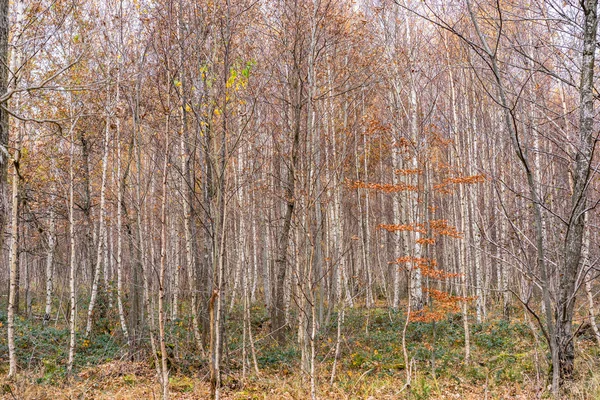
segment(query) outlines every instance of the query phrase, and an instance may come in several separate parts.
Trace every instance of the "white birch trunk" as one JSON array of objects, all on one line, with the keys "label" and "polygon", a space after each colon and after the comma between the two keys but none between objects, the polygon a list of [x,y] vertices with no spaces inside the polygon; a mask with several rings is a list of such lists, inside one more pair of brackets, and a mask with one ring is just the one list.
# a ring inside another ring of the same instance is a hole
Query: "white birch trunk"
[{"label": "white birch trunk", "polygon": [[[20,126],[17,130],[17,135],[12,163],[13,168],[12,181],[11,229],[10,233],[11,241],[9,252],[9,289],[7,317],[7,338],[9,354],[9,370],[8,377],[15,377],[17,372],[17,364],[15,342],[15,328],[14,323],[15,317],[15,313],[18,308],[18,279],[19,257],[18,240],[19,191],[20,177],[19,172],[20,150],[22,135],[22,130]],[[16,72],[18,67],[20,67],[20,54],[18,50],[14,48],[10,60],[10,66],[11,71],[15,71],[14,79],[9,79],[9,87],[16,87],[18,76]],[[16,33],[21,33],[24,9],[25,5],[23,1],[16,1],[16,23],[14,28]],[[9,129],[8,123],[3,129]],[[0,232],[1,236],[5,232]]]},{"label": "white birch trunk", "polygon": [[98,288],[102,258],[102,252],[104,245],[106,232],[105,223],[106,193],[107,170],[110,136],[110,114],[108,114],[106,120],[103,157],[102,162],[102,176],[100,198],[99,221],[99,226],[98,241],[95,272],[93,280],[91,296],[87,316],[85,336],[87,338],[91,332],[93,323],[93,317],[94,309],[98,293]]},{"label": "white birch trunk", "polygon": [[17,282],[17,277],[19,265],[19,253],[18,244],[19,240],[18,229],[19,201],[19,185],[20,181],[19,170],[20,148],[20,137],[16,144],[13,158],[12,191],[11,220],[11,232],[10,230],[11,242],[9,252],[10,277],[9,280],[9,296],[7,316],[8,349],[9,351],[9,377],[15,377],[17,370],[17,364],[15,342],[15,328],[14,324],[15,318],[15,311],[17,307],[17,291],[19,290]]},{"label": "white birch trunk", "polygon": [[[416,170],[420,169],[417,156],[419,137],[418,104],[416,82],[416,78],[413,72],[413,57],[411,48],[409,56],[409,113],[410,135],[414,147],[411,163],[411,168]],[[410,272],[410,297],[412,302],[411,307],[412,311],[418,311],[422,309],[424,304],[422,284],[422,272],[420,268],[413,266]],[[412,218],[412,223],[416,226],[421,223],[420,206],[418,200],[419,195],[418,190],[415,192],[409,192],[409,208],[414,211]],[[415,231],[413,235],[414,240],[413,257],[418,259],[422,257],[422,246],[418,242],[421,237],[421,232]],[[412,45],[412,34],[409,21],[405,22],[406,32],[406,39],[408,44]],[[413,185],[419,187],[418,177],[418,173],[413,176]]]},{"label": "white birch trunk", "polygon": [[[588,308],[590,323],[594,332],[595,338],[600,346],[600,331],[596,322],[596,318],[597,312],[595,307],[593,295],[592,290],[592,277],[587,276],[593,274],[594,270],[588,270],[584,277],[585,281],[585,287],[586,295],[588,303]],[[590,240],[590,229],[588,224],[585,229],[583,241],[582,256],[582,261],[584,266],[589,268],[590,264],[589,254]]]},{"label": "white birch trunk", "polygon": [[165,306],[164,302],[166,297],[165,285],[166,265],[167,241],[166,225],[167,183],[169,138],[168,140],[169,128],[168,118],[167,117],[166,142],[163,168],[162,187],[161,214],[160,220],[161,230],[160,266],[158,286],[159,285],[158,307],[159,319],[159,338],[161,357],[161,376],[162,400],[169,400],[169,380],[168,357],[166,345],[166,338],[165,325],[166,319]]},{"label": "white birch trunk", "polygon": [[70,332],[69,351],[67,366],[67,375],[71,374],[75,355],[76,337],[76,275],[76,258],[75,235],[74,200],[74,143],[73,132],[78,119],[76,119],[72,124],[70,132],[70,165],[69,194],[69,227],[70,249],[69,283],[70,293],[70,309],[69,328]]},{"label": "white birch trunk", "polygon": [[53,280],[54,272],[54,256],[56,244],[55,238],[56,232],[56,228],[54,208],[50,206],[49,217],[49,223],[50,225],[48,235],[48,248],[46,260],[46,295],[45,304],[44,325],[47,325],[51,317],[52,307]]},{"label": "white birch trunk", "polygon": [[[123,212],[122,208],[124,187],[121,169],[121,163],[122,159],[121,155],[120,132],[120,121],[118,117],[116,122],[117,136],[116,140],[117,152],[117,182],[118,186],[117,191],[117,251],[116,257],[117,281],[117,303],[120,323],[123,334],[129,345],[131,348],[131,344],[125,316],[122,298],[123,294],[122,258],[122,216]],[[118,85],[117,87],[117,94],[118,92]]]}]

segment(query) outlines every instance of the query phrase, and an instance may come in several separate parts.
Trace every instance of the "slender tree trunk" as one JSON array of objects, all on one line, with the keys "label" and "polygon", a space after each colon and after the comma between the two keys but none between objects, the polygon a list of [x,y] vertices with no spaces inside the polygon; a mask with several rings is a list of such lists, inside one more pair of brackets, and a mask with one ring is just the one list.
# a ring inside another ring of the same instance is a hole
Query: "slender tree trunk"
[{"label": "slender tree trunk", "polygon": [[[191,292],[191,308],[193,331],[197,349],[204,355],[204,349],[202,344],[202,340],[199,328],[198,313],[198,302],[197,283],[195,269],[195,261],[193,243],[192,218],[191,206],[192,202],[192,197],[190,187],[190,176],[187,145],[187,116],[183,110],[183,133],[180,138],[180,152],[182,173],[181,178],[181,183],[183,194],[183,215],[184,229],[185,251],[185,270],[187,270],[189,287]],[[185,110],[185,106],[181,108]]]},{"label": "slender tree trunk", "polygon": [[[485,319],[486,310],[485,307],[485,292],[484,290],[485,270],[482,264],[482,245],[480,228],[477,223],[478,217],[478,210],[480,195],[478,192],[478,185],[472,186],[465,190],[468,192],[468,212],[470,240],[470,249],[471,259],[473,266],[476,300],[476,319],[479,324]],[[469,121],[466,140],[464,142],[465,154],[464,160],[469,160],[468,175],[475,175],[478,162],[477,117],[472,107],[465,107],[470,110],[469,115]],[[475,97],[473,85],[470,85],[469,96],[470,103],[474,105]],[[471,81],[475,80],[474,74],[471,74]]]},{"label": "slender tree trunk", "polygon": [[581,67],[579,123],[579,136],[576,140],[574,161],[571,170],[573,181],[570,216],[569,223],[564,244],[564,263],[561,274],[556,317],[556,339],[558,346],[561,380],[572,379],[573,375],[575,357],[572,327],[577,289],[576,283],[581,267],[583,244],[586,220],[588,189],[591,172],[590,173],[596,135],[594,125],[595,112],[594,101],[594,71],[598,24],[597,13],[598,0],[585,0],[580,3],[583,10],[584,20],[583,54]]},{"label": "slender tree trunk", "polygon": [[[295,196],[296,180],[296,171],[298,167],[301,123],[302,101],[302,87],[299,66],[295,65],[291,75],[291,80],[290,84],[291,88],[293,120],[293,135],[291,151],[291,158],[288,167],[287,182],[285,188],[286,208],[283,225],[277,244],[276,257],[275,263],[276,269],[276,279],[273,296],[273,307],[271,312],[272,326],[272,332],[279,343],[283,343],[285,336],[283,329],[285,325],[285,315],[284,294],[288,260],[287,256],[290,239],[290,233],[292,225],[292,219],[296,202]],[[296,54],[295,63],[299,61]]]},{"label": "slender tree trunk", "polygon": [[[111,231],[111,228],[107,220],[103,237],[103,266],[103,274],[102,272],[103,282],[102,286],[105,293],[105,298],[109,310],[113,308],[112,297],[110,288],[111,272],[111,259],[113,255]],[[110,182],[107,182],[107,186],[110,186]]]},{"label": "slender tree trunk", "polygon": [[[393,294],[392,307],[395,311],[398,309],[400,302],[400,283],[401,271],[398,265],[393,264]],[[392,174],[392,182],[395,186],[399,183],[396,171],[394,170],[400,169],[401,158],[400,151],[398,147],[398,143],[395,143],[392,152],[392,165],[393,169]],[[400,193],[394,193],[392,201],[393,201],[392,210],[393,219],[394,223],[400,223],[402,216],[400,204],[401,198]],[[402,251],[402,232],[394,234],[394,257],[398,258],[403,256]],[[398,137],[398,133],[395,133],[394,140],[396,142]]]},{"label": "slender tree trunk", "polygon": [[[213,294],[210,300],[209,307],[211,334],[211,367],[210,372],[211,378],[211,393],[213,400],[220,400],[221,386],[221,354],[223,338],[222,336],[223,306],[222,294],[225,269],[225,239],[226,217],[226,209],[223,197],[224,180],[222,179],[219,187],[216,202],[220,211],[217,220],[220,224],[216,228],[218,235],[219,241],[214,244],[214,251],[218,253],[214,255],[214,276],[216,279],[214,285]],[[221,173],[224,174],[224,167]]]},{"label": "slender tree trunk", "polygon": [[91,194],[92,190],[91,186],[90,169],[90,145],[87,138],[85,129],[80,135],[82,162],[83,171],[82,173],[84,190],[81,207],[83,211],[85,219],[85,261],[87,270],[83,270],[84,279],[88,277],[88,273],[92,278],[92,284],[95,273],[95,260],[93,256],[94,252],[94,242],[95,230],[92,218],[92,201]]},{"label": "slender tree trunk", "polygon": [[[263,250],[262,269],[264,299],[265,306],[268,310],[272,310],[272,287],[271,283],[272,263],[273,258],[272,255],[272,245],[271,247],[272,238],[270,226],[270,218],[266,218],[261,222],[262,230],[262,246]],[[266,214],[270,216],[273,211],[272,207],[270,207]]]},{"label": "slender tree trunk", "polygon": [[[163,168],[162,187],[161,214],[160,220],[161,228],[160,268],[159,275],[159,291],[158,302],[159,324],[159,338],[161,357],[161,378],[162,396],[163,400],[169,400],[169,380],[168,357],[166,342],[166,337],[165,324],[166,320],[165,303],[166,293],[165,286],[166,264],[167,242],[167,219],[166,215],[167,199],[167,182],[169,159],[168,153],[169,145],[169,123],[167,122],[165,145],[165,152]],[[170,119],[167,116],[167,121]]]},{"label": "slender tree trunk", "polygon": [[71,376],[74,361],[76,341],[76,252],[75,240],[74,191],[74,141],[73,134],[78,118],[72,123],[70,131],[70,158],[69,171],[70,175],[69,182],[69,237],[70,241],[69,274],[70,301],[69,326],[70,333],[69,352],[67,366],[67,374]]},{"label": "slender tree trunk", "polygon": [[[371,240],[370,211],[370,194],[367,190],[365,194],[364,204],[362,208],[359,201],[359,208],[361,215],[362,250],[363,266],[366,277],[366,290],[365,294],[366,298],[365,303],[366,307],[370,308],[374,306],[373,286],[372,277],[372,266],[370,262],[371,250]],[[363,166],[364,182],[368,181],[368,176],[369,172],[368,167],[369,152],[368,150],[367,135],[363,133],[363,152],[364,162]]]},{"label": "slender tree trunk", "polygon": [[584,238],[582,254],[582,261],[586,269],[586,273],[584,277],[585,281],[585,287],[588,303],[588,308],[590,323],[594,332],[598,344],[600,345],[600,331],[596,322],[596,317],[597,313],[592,292],[592,284],[593,276],[587,276],[594,273],[594,270],[590,268],[589,250],[590,242],[590,234],[589,227],[586,227]]},{"label": "slender tree trunk", "polygon": [[317,329],[317,308],[315,291],[314,286],[314,272],[309,273],[310,283],[310,301],[311,318],[310,341],[310,373],[311,395],[311,400],[317,400],[317,389],[318,381],[317,383],[316,363]]},{"label": "slender tree trunk", "polygon": [[53,284],[54,270],[54,256],[56,244],[55,238],[56,234],[56,228],[54,208],[51,205],[49,213],[49,218],[48,247],[46,259],[46,289],[45,310],[43,322],[46,326],[51,319],[52,305]]},{"label": "slender tree trunk", "polygon": [[[409,91],[408,95],[409,105],[408,114],[410,139],[413,145],[411,161],[411,168],[417,170],[420,168],[418,159],[419,143],[419,126],[418,103],[416,80],[414,72],[414,60],[413,49],[409,49]],[[424,302],[422,284],[422,273],[420,268],[414,266],[410,271],[411,310],[414,312],[419,311],[424,307]],[[420,217],[421,211],[421,207],[419,204],[419,195],[417,190],[413,193],[409,192],[409,207],[412,212],[411,221],[415,226],[423,222]],[[414,247],[411,251],[413,257],[418,259],[422,257],[422,246],[417,242],[421,237],[421,233],[417,231],[412,234],[414,241]],[[405,31],[407,43],[412,46],[412,31],[410,21],[405,22]],[[413,176],[413,185],[418,187],[418,173]]]},{"label": "slender tree trunk", "polygon": [[[2,109],[0,116],[0,131],[2,141],[0,143],[0,161],[2,161],[2,167],[0,183],[0,212],[7,211],[5,189],[4,182],[6,178],[8,162],[12,161],[13,170],[12,177],[12,193],[10,214],[11,222],[9,258],[9,289],[7,317],[7,338],[9,354],[9,378],[15,377],[17,372],[17,363],[15,343],[15,314],[18,314],[19,306],[19,234],[20,180],[19,164],[21,153],[22,127],[18,127],[12,160],[9,160],[8,144],[9,124],[7,111]],[[5,68],[8,64],[8,37],[9,33],[8,18],[8,4],[0,0],[0,61],[5,61],[0,68],[0,91],[5,92],[10,88],[16,87],[18,78],[17,70],[20,66],[20,57],[19,50],[15,48],[10,59],[10,68],[14,75],[9,79]],[[21,32],[24,9],[24,2],[16,1],[16,29]],[[5,217],[8,213],[0,215],[0,251],[2,251],[4,233]],[[8,106],[5,102],[0,108]]]},{"label": "slender tree trunk", "polygon": [[[7,104],[5,101],[0,108],[0,249],[4,248],[4,233],[7,222],[7,218],[10,214],[8,195],[7,173],[10,162],[10,158],[8,150],[9,136],[9,114],[4,108]],[[8,67],[9,63],[8,52],[9,26],[9,0],[0,0],[0,95],[5,94],[8,90],[9,79],[8,74]]]},{"label": "slender tree trunk", "polygon": [[[458,258],[460,279],[460,288],[463,299],[461,303],[461,308],[463,323],[464,334],[465,364],[470,364],[470,334],[468,318],[468,302],[466,299],[468,296],[467,277],[468,279],[467,262],[467,250],[465,240],[461,240],[458,248],[459,252]],[[466,197],[464,185],[459,185],[459,191],[460,205],[454,207],[454,215],[456,221],[458,215],[457,208],[460,208],[460,221],[461,231],[464,232],[466,225]]]},{"label": "slender tree trunk", "polygon": [[167,253],[167,264],[170,264],[170,270],[167,274],[173,278],[169,282],[171,296],[170,316],[173,321],[175,321],[179,318],[180,296],[181,268],[180,246],[181,228],[180,224],[176,224],[175,218],[171,218],[169,227],[170,237],[170,247],[171,251]]},{"label": "slender tree trunk", "polygon": [[212,252],[213,288],[209,306],[211,342],[210,351],[210,370],[211,396],[213,400],[219,400],[221,396],[221,387],[222,383],[221,372],[222,355],[224,328],[224,289],[225,271],[227,214],[228,208],[226,199],[228,159],[230,155],[228,148],[229,128],[229,88],[227,84],[230,77],[230,55],[232,35],[231,28],[231,6],[230,1],[226,0],[224,13],[221,18],[221,27],[222,39],[224,44],[223,57],[222,81],[225,89],[219,102],[222,114],[220,142],[213,140],[211,148],[210,161],[215,168],[215,178],[214,185],[215,195],[211,204],[213,223]]},{"label": "slender tree trunk", "polygon": [[[32,315],[32,301],[31,280],[32,276],[31,271],[31,265],[27,250],[24,242],[18,246],[23,249],[23,254],[19,258],[19,264],[23,266],[24,273],[25,277],[24,287],[25,297],[25,315],[27,319],[31,319]],[[21,237],[25,238],[29,237],[28,232],[27,225],[22,226],[22,232]]]},{"label": "slender tree trunk", "polygon": [[110,113],[106,118],[103,156],[102,161],[102,178],[100,192],[99,226],[97,246],[96,263],[94,271],[94,275],[90,300],[87,314],[87,318],[85,336],[89,337],[92,329],[93,321],[94,309],[98,293],[98,289],[100,276],[100,270],[102,259],[102,251],[105,244],[106,229],[105,226],[107,173],[110,136]]},{"label": "slender tree trunk", "polygon": [[20,137],[16,140],[13,161],[12,190],[11,225],[11,241],[9,253],[10,277],[9,296],[7,316],[8,347],[9,353],[9,377],[15,377],[17,372],[17,364],[15,342],[15,316],[17,307],[15,303],[18,301],[17,295],[18,287],[17,277],[19,265],[19,226],[18,222],[19,212],[19,194],[20,178],[19,171],[20,149]]},{"label": "slender tree trunk", "polygon": [[131,343],[127,326],[122,299],[123,295],[122,247],[122,236],[123,226],[122,222],[124,187],[124,177],[122,177],[121,168],[122,157],[121,156],[120,129],[120,121],[117,117],[116,125],[117,133],[116,143],[117,149],[117,179],[118,184],[117,193],[117,250],[116,258],[117,280],[117,303],[119,316],[122,332],[131,349]]}]

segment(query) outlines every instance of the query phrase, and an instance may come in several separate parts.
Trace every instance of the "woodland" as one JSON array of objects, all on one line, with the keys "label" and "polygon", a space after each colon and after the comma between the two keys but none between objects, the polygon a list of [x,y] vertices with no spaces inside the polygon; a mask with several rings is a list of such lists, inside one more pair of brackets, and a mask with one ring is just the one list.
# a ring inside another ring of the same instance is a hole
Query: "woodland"
[{"label": "woodland", "polygon": [[0,397],[16,399],[600,399],[600,333],[597,306],[600,288],[600,175],[598,103],[598,0],[0,0]]}]

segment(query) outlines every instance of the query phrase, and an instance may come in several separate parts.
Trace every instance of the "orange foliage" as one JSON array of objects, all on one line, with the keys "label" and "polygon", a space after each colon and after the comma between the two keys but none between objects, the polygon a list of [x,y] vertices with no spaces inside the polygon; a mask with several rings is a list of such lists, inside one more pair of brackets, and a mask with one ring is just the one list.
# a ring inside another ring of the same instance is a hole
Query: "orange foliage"
[{"label": "orange foliage", "polygon": [[[420,147],[405,138],[400,138],[395,146],[399,148],[413,149],[421,161],[406,169],[394,169],[394,174],[409,177],[423,175],[425,163],[438,183],[433,185],[433,189],[439,194],[451,194],[458,185],[470,185],[485,182],[486,178],[481,174],[462,177],[459,171],[453,171],[447,162],[448,154],[444,151],[452,141],[441,134],[437,126],[432,124],[424,127],[428,146]],[[446,219],[435,219],[427,221],[421,219],[417,222],[404,221],[399,224],[381,224],[377,227],[392,233],[399,232],[415,232],[421,235],[411,235],[415,245],[428,246],[436,244],[437,237],[442,236],[460,239],[465,235],[454,226],[450,225]],[[429,296],[429,305],[425,306],[422,310],[411,313],[410,322],[430,322],[442,320],[450,313],[460,312],[460,302],[473,299],[455,296],[443,291],[433,289],[423,290]],[[390,264],[401,264],[408,270],[419,270],[423,277],[438,281],[461,276],[457,273],[450,273],[438,268],[436,260],[432,258],[407,255],[396,259]],[[394,184],[384,183],[371,183],[347,180],[347,186],[351,189],[363,189],[374,190],[386,193],[409,192],[417,192],[424,189],[417,184],[412,185],[402,182]],[[372,134],[378,132],[388,132],[389,127],[374,120],[368,120],[367,125],[367,134]],[[423,205],[429,209],[434,216],[436,212],[435,203],[427,204],[428,197],[416,196],[414,200],[419,208]]]},{"label": "orange foliage", "polygon": [[413,264],[413,268],[420,269],[423,276],[438,280],[452,278],[460,276],[460,274],[454,273],[449,273],[443,270],[438,269],[434,268],[437,266],[437,261],[429,258],[419,257],[405,256],[397,259],[392,263],[400,264],[409,263]]},{"label": "orange foliage", "polygon": [[[447,220],[430,220],[427,224],[433,233],[439,235],[447,236],[455,238],[463,238],[463,233],[457,230],[457,228],[448,224]],[[378,227],[389,232],[410,231],[422,233],[427,233],[426,224],[380,224]],[[423,244],[434,244],[435,240],[432,238],[424,238],[416,240],[416,243]]]},{"label": "orange foliage", "polygon": [[425,245],[431,245],[435,244],[435,239],[433,238],[421,238],[414,241],[418,244]]},{"label": "orange foliage", "polygon": [[447,220],[429,220],[429,226],[435,234],[457,238],[463,238],[463,233],[457,230],[456,227],[449,225],[448,224]]},{"label": "orange foliage", "polygon": [[396,142],[396,147],[401,148],[408,148],[412,146],[412,142],[409,140],[403,137],[400,137]]},{"label": "orange foliage", "polygon": [[411,322],[423,322],[428,323],[443,320],[450,313],[456,313],[460,311],[459,304],[463,301],[471,301],[475,298],[471,297],[452,296],[446,292],[433,289],[427,289],[423,290],[429,295],[434,304],[425,307],[421,310],[411,314],[410,319]]},{"label": "orange foliage", "polygon": [[437,269],[426,267],[420,267],[422,275],[428,277],[432,279],[440,280],[445,279],[452,278],[460,276],[460,274],[456,273],[449,273],[445,271]]},{"label": "orange foliage", "polygon": [[445,178],[441,184],[434,185],[434,190],[439,191],[443,193],[448,193],[452,190],[447,187],[452,184],[456,185],[463,184],[476,184],[485,182],[486,179],[484,175],[480,174],[469,176],[461,176],[450,178]]},{"label": "orange foliage", "polygon": [[424,127],[426,132],[423,132],[429,136],[429,143],[431,147],[440,147],[444,148],[453,143],[453,140],[449,138],[444,138],[443,135],[439,132],[439,128],[434,124],[429,125]]},{"label": "orange foliage", "polygon": [[482,183],[486,181],[485,176],[481,174],[476,175],[460,177],[448,178],[448,182],[455,184],[471,184]]},{"label": "orange foliage", "polygon": [[392,193],[404,191],[417,191],[418,189],[416,186],[403,183],[395,184],[390,184],[368,183],[360,181],[349,181],[348,185],[350,189],[363,189],[376,190],[381,191],[385,193]]},{"label": "orange foliage", "polygon": [[365,134],[368,135],[372,135],[376,133],[382,133],[389,132],[391,128],[390,127],[390,126],[383,123],[377,119],[370,117],[366,122],[366,130]]},{"label": "orange foliage", "polygon": [[395,172],[396,174],[403,175],[413,175],[422,173],[424,171],[421,169],[396,169]]},{"label": "orange foliage", "polygon": [[403,263],[410,263],[415,264],[416,267],[419,268],[425,265],[433,265],[437,264],[435,260],[432,260],[427,258],[419,257],[406,256],[396,259],[394,263],[400,264]]},{"label": "orange foliage", "polygon": [[422,224],[415,225],[413,224],[380,224],[378,227],[381,229],[387,230],[388,232],[411,231],[423,233],[426,233],[426,231]]}]

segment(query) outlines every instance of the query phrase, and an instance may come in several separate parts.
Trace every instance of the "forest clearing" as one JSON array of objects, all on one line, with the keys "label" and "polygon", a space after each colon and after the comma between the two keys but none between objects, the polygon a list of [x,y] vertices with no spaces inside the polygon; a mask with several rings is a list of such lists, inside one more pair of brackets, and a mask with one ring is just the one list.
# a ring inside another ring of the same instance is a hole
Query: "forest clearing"
[{"label": "forest clearing", "polygon": [[600,399],[600,333],[598,315],[600,256],[600,176],[598,100],[598,0],[0,0],[0,397],[8,399],[570,399]]}]

